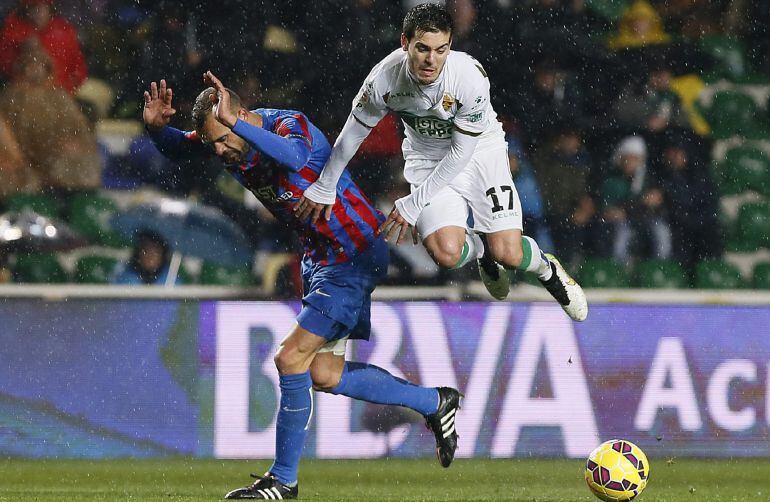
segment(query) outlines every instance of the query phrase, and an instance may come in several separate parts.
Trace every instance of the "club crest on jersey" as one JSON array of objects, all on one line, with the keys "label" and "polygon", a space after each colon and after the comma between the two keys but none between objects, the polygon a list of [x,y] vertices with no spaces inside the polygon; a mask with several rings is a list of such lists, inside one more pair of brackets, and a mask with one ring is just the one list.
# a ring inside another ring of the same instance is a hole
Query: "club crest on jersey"
[{"label": "club crest on jersey", "polygon": [[455,103],[456,101],[454,97],[447,93],[445,93],[442,100],[442,106],[445,111],[445,112],[449,112],[452,107]]}]

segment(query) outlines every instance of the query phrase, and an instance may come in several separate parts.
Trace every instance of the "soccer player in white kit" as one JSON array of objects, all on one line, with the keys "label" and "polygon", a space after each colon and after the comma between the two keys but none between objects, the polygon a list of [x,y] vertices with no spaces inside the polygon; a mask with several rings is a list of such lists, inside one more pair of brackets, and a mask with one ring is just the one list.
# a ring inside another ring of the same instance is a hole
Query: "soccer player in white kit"
[{"label": "soccer player in white kit", "polygon": [[410,230],[415,241],[417,230],[426,249],[439,266],[453,270],[477,258],[481,277],[492,297],[502,300],[509,294],[509,281],[504,269],[521,269],[535,274],[573,320],[585,320],[588,308],[584,292],[553,256],[544,254],[532,237],[523,236],[522,209],[510,172],[504,132],[490,103],[490,83],[483,66],[468,54],[451,50],[452,18],[442,6],[426,3],[414,7],[405,16],[400,48],[388,55],[372,69],[353,103],[353,109],[335,144],[331,155],[318,180],[306,190],[296,208],[299,217],[318,218],[322,214],[329,219],[339,177],[368,134],[390,110],[403,120],[406,135],[402,147],[405,163],[404,174],[412,189],[411,195],[398,199],[381,230],[401,243]]}]

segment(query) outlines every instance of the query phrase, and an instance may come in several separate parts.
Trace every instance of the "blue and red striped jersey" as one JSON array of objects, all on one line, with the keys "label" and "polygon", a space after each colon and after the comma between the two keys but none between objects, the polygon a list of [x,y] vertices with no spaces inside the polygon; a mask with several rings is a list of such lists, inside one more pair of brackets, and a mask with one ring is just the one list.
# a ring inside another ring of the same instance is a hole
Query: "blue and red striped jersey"
[{"label": "blue and red striped jersey", "polygon": [[[322,217],[312,225],[309,220],[299,221],[294,215],[293,209],[306,189],[317,179],[331,152],[331,147],[325,135],[307,119],[303,112],[274,109],[256,109],[251,112],[262,116],[262,131],[255,131],[255,126],[239,121],[232,131],[247,140],[252,147],[242,164],[226,164],[225,168],[246,188],[252,192],[277,219],[298,232],[307,258],[322,265],[344,262],[365,249],[377,238],[374,232],[385,219],[345,170],[337,185],[337,198],[332,209],[332,217],[328,222]],[[162,154],[173,158],[186,154],[212,155],[211,151],[204,147],[196,132],[185,132],[166,126],[162,131],[149,132]],[[265,131],[274,134],[288,143],[263,142],[260,149],[253,137],[261,135]]]}]

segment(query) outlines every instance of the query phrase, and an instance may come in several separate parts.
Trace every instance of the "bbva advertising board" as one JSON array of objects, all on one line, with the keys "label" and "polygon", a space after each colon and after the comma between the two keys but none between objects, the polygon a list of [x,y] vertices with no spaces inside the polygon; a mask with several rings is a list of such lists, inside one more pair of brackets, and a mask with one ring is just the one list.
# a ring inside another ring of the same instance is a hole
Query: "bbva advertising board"
[{"label": "bbva advertising board", "polygon": [[[770,309],[760,307],[593,304],[587,322],[573,323],[552,303],[374,302],[372,309],[372,340],[349,342],[347,358],[374,364],[420,385],[458,387],[466,396],[457,420],[460,457],[585,456],[603,440],[621,436],[637,443],[651,455],[769,456],[770,445],[764,440],[770,431],[770,337]],[[279,400],[278,378],[272,359],[275,348],[294,323],[298,302],[218,302],[113,300],[53,302],[18,299],[0,305],[0,454],[35,457],[142,457],[178,454],[232,458],[269,458],[273,455],[276,412]],[[316,392],[312,422],[304,455],[321,458],[356,458],[433,456],[433,439],[419,415],[401,408],[387,407]]]}]

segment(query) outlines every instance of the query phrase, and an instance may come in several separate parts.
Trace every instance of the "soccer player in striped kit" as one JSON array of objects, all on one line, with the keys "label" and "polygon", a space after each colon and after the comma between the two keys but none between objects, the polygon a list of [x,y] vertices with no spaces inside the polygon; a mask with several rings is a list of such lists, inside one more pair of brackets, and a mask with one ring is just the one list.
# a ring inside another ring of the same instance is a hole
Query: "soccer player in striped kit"
[{"label": "soccer player in striped kit", "polygon": [[461,396],[456,389],[422,387],[393,376],[385,370],[369,364],[345,361],[346,340],[351,339],[368,339],[370,332],[370,295],[386,274],[388,263],[388,247],[376,231],[385,219],[372,205],[347,172],[342,173],[329,219],[312,221],[308,218],[298,219],[294,208],[305,189],[317,179],[332,150],[325,136],[301,112],[263,108],[249,111],[242,107],[239,97],[220,82],[210,71],[204,75],[204,82],[210,86],[197,97],[192,113],[194,130],[187,132],[168,126],[175,111],[172,106],[173,93],[164,80],[151,83],[150,90],[145,92],[143,119],[152,139],[163,154],[173,159],[215,155],[224,161],[225,169],[256,196],[277,218],[298,232],[305,250],[302,266],[304,289],[303,306],[296,323],[282,342],[274,358],[279,374],[281,395],[276,425],[276,456],[273,465],[251,485],[233,490],[225,496],[230,499],[281,499],[298,498],[298,464],[312,413],[312,389],[380,404],[405,406],[421,413],[435,436],[439,461],[446,468],[452,462],[457,443],[455,420]]}]

